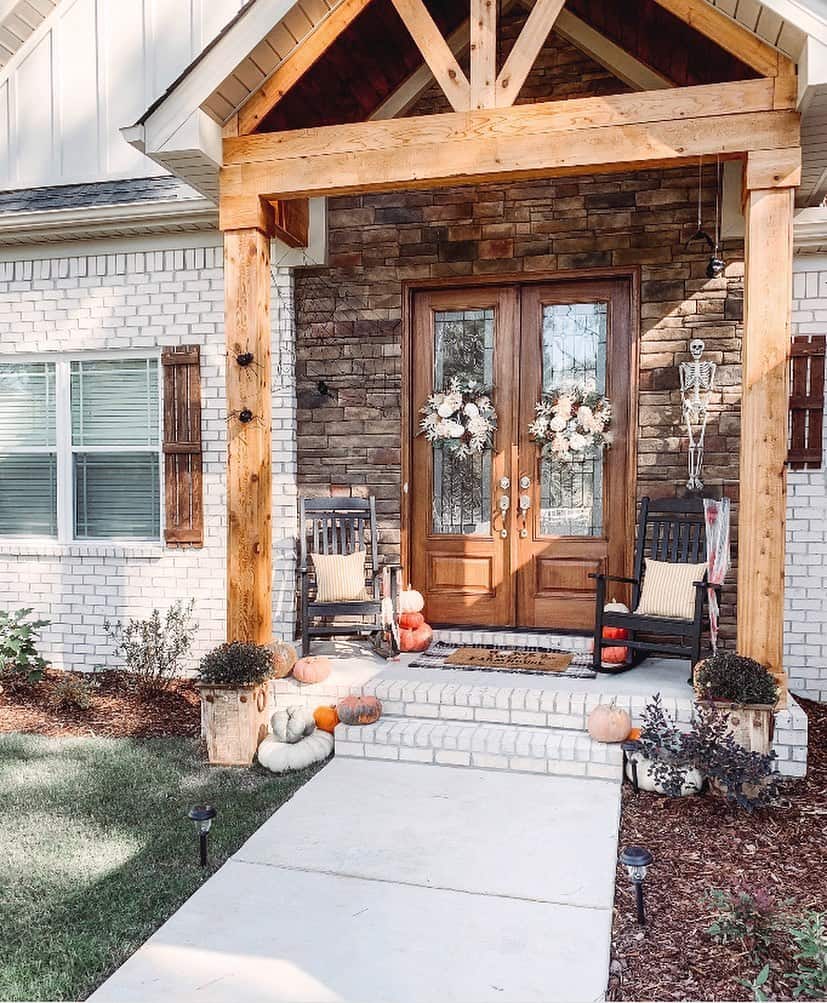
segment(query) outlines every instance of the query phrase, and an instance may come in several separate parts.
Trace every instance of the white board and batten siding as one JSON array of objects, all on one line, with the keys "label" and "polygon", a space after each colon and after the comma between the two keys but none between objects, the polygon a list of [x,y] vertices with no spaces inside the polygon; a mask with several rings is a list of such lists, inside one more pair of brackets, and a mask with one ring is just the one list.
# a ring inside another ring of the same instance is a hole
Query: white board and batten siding
[{"label": "white board and batten siding", "polygon": [[0,72],[0,189],[8,190],[162,174],[162,170],[127,144],[118,131],[134,122],[238,11],[242,0],[76,0],[59,4]]}]

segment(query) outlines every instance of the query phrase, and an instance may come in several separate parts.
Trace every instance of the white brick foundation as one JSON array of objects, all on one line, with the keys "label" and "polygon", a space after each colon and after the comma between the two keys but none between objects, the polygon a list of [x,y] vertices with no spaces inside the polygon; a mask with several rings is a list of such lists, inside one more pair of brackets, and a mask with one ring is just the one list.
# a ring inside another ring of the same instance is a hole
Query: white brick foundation
[{"label": "white brick foundation", "polygon": [[[67,547],[48,541],[0,540],[0,580],[4,608],[30,606],[53,623],[44,633],[43,654],[58,665],[81,669],[112,660],[111,648],[103,632],[103,619],[146,615],[155,605],[163,610],[178,598],[195,598],[199,628],[195,657],[224,639],[226,544],[225,484],[226,442],[223,251],[215,237],[207,235],[201,248],[84,256],[0,263],[0,360],[23,354],[141,349],[191,343],[201,345],[204,464],[204,548],[171,550],[159,544],[78,543]],[[296,476],[294,346],[291,269],[274,268],[272,297],[273,359],[273,460],[274,634],[293,637],[296,515]]]}]

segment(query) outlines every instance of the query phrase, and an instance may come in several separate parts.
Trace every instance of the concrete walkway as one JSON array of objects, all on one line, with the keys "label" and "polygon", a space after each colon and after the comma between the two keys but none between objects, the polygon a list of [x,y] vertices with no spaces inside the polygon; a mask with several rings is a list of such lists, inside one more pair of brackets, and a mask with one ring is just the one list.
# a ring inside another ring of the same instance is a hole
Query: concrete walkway
[{"label": "concrete walkway", "polygon": [[282,808],[91,998],[96,1001],[197,1000],[245,1003],[256,1001],[362,1001],[366,1003],[441,1003],[476,1001],[588,1001],[601,999],[607,983],[620,786],[606,782],[381,762],[335,759]]}]

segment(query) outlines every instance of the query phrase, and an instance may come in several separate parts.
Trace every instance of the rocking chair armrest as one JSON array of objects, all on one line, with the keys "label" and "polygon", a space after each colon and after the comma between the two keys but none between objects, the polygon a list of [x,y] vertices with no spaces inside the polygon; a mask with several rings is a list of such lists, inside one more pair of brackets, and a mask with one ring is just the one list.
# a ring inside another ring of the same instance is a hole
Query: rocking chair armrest
[{"label": "rocking chair armrest", "polygon": [[713,589],[720,598],[722,590],[722,585],[710,583],[705,579],[703,580],[692,583],[695,588],[700,589]]},{"label": "rocking chair armrest", "polygon": [[608,581],[626,584],[638,584],[638,579],[634,578],[611,575],[600,573],[589,573],[587,578],[597,580]]}]

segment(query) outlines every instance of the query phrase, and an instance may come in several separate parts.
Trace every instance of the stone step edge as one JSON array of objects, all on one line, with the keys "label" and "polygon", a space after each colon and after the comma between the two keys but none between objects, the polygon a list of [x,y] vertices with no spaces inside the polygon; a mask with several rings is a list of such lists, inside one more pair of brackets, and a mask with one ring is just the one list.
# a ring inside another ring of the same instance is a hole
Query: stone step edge
[{"label": "stone step edge", "polygon": [[442,765],[586,777],[620,781],[622,753],[619,747],[595,742],[586,735],[551,729],[540,730],[521,727],[453,722],[430,722],[406,718],[397,718],[366,726],[338,725],[335,731],[335,753],[346,757],[394,760]]}]

